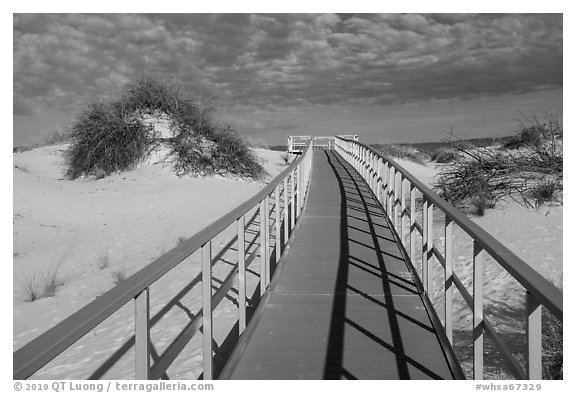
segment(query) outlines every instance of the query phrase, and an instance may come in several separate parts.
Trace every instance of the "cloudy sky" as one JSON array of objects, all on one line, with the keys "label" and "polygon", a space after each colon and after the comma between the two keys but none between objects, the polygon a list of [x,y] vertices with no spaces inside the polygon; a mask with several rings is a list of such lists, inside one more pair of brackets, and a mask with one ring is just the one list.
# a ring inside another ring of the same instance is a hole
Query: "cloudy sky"
[{"label": "cloudy sky", "polygon": [[559,14],[514,15],[510,14],[383,14],[161,14],[64,14],[13,14],[13,80],[14,146],[36,141],[55,130],[69,125],[81,105],[94,99],[114,95],[131,76],[146,72],[169,76],[180,82],[190,94],[203,98],[217,97],[221,105],[220,117],[230,122],[244,135],[271,144],[283,144],[286,135],[317,135],[356,132],[366,143],[438,140],[445,137],[451,125],[459,136],[507,134],[512,131],[519,112],[562,111],[563,17]]}]

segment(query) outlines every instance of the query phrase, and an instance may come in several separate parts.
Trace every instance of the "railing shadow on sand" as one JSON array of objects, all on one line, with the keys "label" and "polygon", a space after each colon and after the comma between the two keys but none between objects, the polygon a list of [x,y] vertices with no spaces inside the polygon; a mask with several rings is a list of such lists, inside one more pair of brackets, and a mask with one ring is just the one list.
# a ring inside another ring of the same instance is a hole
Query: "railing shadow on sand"
[{"label": "railing shadow on sand", "polygon": [[[542,379],[542,310],[544,306],[560,322],[563,317],[563,293],[498,241],[463,214],[428,188],[393,160],[372,148],[359,142],[336,137],[336,151],[359,172],[383,207],[398,239],[413,266],[416,277],[423,289],[426,306],[433,317],[436,329],[444,330],[448,345],[453,346],[455,332],[459,342],[466,334],[454,327],[455,294],[461,296],[463,305],[471,310],[472,325],[470,333],[472,353],[471,377],[475,379],[483,379],[485,375],[485,336],[491,340],[487,345],[494,349],[512,376],[518,379]],[[490,321],[490,311],[484,307],[485,268],[489,257],[522,287],[525,307],[523,312],[524,364],[520,364],[518,357],[505,341],[500,333]],[[471,277],[461,277],[455,264],[454,245],[455,229],[465,232],[471,240]],[[434,217],[439,214],[444,215],[444,248],[434,242]],[[435,297],[434,284],[441,281],[441,309],[445,315],[438,317],[433,301]],[[442,267],[442,277],[434,277],[438,266]],[[421,201],[422,209],[417,209],[417,201]],[[465,280],[472,282],[468,287],[464,284]],[[468,292],[471,285],[472,293]]]},{"label": "railing shadow on sand", "polygon": [[[280,260],[303,208],[310,180],[312,149],[310,144],[300,156],[256,195],[200,232],[181,243],[165,254],[18,350],[13,353],[13,379],[29,378],[132,301],[134,305],[134,334],[126,339],[118,348],[89,375],[91,379],[102,378],[129,352],[134,351],[134,374],[136,379],[148,379],[169,378],[166,371],[199,330],[202,334],[202,379],[212,379],[217,376],[229,348],[243,332],[254,308],[265,293],[276,266]],[[202,270],[151,317],[150,296],[150,287],[189,257],[200,254]],[[176,308],[183,310],[190,320],[162,353],[158,353],[150,338],[151,328],[167,317]],[[234,302],[237,309],[237,321],[219,347],[213,337],[213,311],[226,298]],[[182,299],[201,285],[202,307],[197,311],[183,304]],[[225,231],[235,230],[235,234],[213,257],[212,240]],[[224,278],[217,278],[212,274],[215,266],[227,265],[230,269]],[[248,272],[256,282],[252,293],[247,293]],[[259,269],[248,269],[258,259]]]}]

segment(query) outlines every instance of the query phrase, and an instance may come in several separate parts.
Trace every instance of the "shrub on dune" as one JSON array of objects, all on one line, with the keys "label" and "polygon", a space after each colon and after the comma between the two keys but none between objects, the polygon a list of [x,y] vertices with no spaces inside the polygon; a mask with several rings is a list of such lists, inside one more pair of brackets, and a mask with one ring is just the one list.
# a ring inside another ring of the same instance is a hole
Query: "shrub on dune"
[{"label": "shrub on dune", "polygon": [[[148,75],[136,78],[129,82],[119,100],[107,102],[99,102],[91,104],[79,115],[71,130],[71,145],[67,154],[68,176],[73,179],[85,175],[105,176],[114,172],[132,169],[143,161],[158,147],[163,146],[167,148],[167,157],[173,164],[175,172],[179,175],[231,174],[244,177],[258,178],[265,172],[237,132],[227,125],[221,125],[213,119],[214,102],[200,103],[184,94],[181,88],[171,80]],[[166,117],[169,123],[170,135],[161,135],[154,127],[145,120],[150,117]]]},{"label": "shrub on dune", "polygon": [[132,169],[146,157],[153,143],[151,129],[138,120],[133,118],[122,103],[116,103],[96,102],[88,106],[78,117],[71,130],[71,144],[67,152],[67,163],[68,167],[67,174],[70,178],[74,179],[84,175],[109,174],[114,172]]}]

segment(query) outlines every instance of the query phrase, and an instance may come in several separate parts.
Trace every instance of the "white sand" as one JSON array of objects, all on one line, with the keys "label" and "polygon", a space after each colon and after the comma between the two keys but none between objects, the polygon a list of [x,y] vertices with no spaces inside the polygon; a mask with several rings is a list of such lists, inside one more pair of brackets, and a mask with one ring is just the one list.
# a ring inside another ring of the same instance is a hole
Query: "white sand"
[{"label": "white sand", "polygon": [[[527,263],[531,267],[558,287],[562,287],[563,269],[563,206],[547,204],[537,209],[528,208],[509,200],[500,202],[494,209],[487,209],[483,217],[469,215],[471,219]],[[507,346],[517,353],[523,353],[524,347],[525,290],[517,283],[515,279],[494,261],[490,256],[486,256],[484,274],[484,309],[485,317],[502,336]],[[455,288],[454,319],[454,341],[457,353],[468,376],[471,377],[471,341],[472,313]],[[461,280],[471,295],[472,293],[472,239],[456,226],[454,232],[454,272]],[[431,186],[439,169],[432,162],[425,166],[398,159],[398,163],[411,172],[426,185]],[[444,272],[441,266],[434,262],[434,305],[442,320],[444,312],[444,293],[443,288]],[[487,353],[485,365],[490,378],[509,378],[512,376],[501,373],[502,362],[494,350]],[[434,243],[444,256],[444,215],[435,210],[434,215]],[[421,255],[418,255],[417,267],[420,272]],[[421,242],[417,240],[417,250],[421,249]],[[489,343],[490,339],[486,337],[485,342]],[[418,212],[417,220],[421,222]]]},{"label": "white sand", "polygon": [[[17,349],[112,287],[114,272],[123,269],[130,275],[176,245],[180,238],[191,236],[253,195],[265,185],[261,182],[238,180],[216,176],[205,178],[176,177],[167,166],[149,164],[122,174],[117,174],[98,180],[62,180],[64,144],[14,154],[14,224],[13,348]],[[485,216],[472,218],[547,278],[559,284],[562,274],[562,206],[546,206],[534,211],[512,203],[489,211]],[[36,378],[86,378],[133,333],[133,308],[129,304],[38,373]],[[200,307],[199,286],[195,286],[179,304],[173,305],[153,328],[151,333],[156,352],[161,353]],[[200,270],[197,257],[193,256],[180,267],[166,276],[151,289],[151,315],[156,315]],[[29,302],[22,299],[23,276],[37,274],[56,267],[63,283],[54,297]],[[509,289],[510,278],[498,268],[487,267],[487,303],[497,305],[499,301],[514,306],[523,299]],[[168,375],[176,379],[197,378],[203,366],[198,333]],[[219,344],[235,321],[235,305],[228,299],[215,311],[215,339]],[[455,253],[458,257],[456,271],[463,275],[469,270],[470,241],[462,233],[456,233]],[[257,155],[265,161],[266,170],[274,177],[285,168],[281,152],[256,149]],[[133,347],[118,362],[105,378],[133,378]],[[432,184],[436,170],[433,165],[422,166],[403,160],[397,161],[428,186]],[[439,220],[435,240],[441,247],[443,240]],[[469,317],[463,312],[458,325],[469,323]],[[221,267],[214,275],[224,277],[227,271]],[[463,280],[468,287],[471,283],[469,278]],[[101,266],[106,257],[109,265]]]},{"label": "white sand", "polygon": [[[63,180],[65,145],[54,145],[14,154],[13,249],[14,284],[13,289],[13,343],[14,351],[114,286],[114,273],[122,269],[129,276],[175,246],[181,238],[188,238],[259,191],[267,183],[214,176],[203,178],[177,177],[168,166],[150,163],[137,169],[98,180],[81,179],[73,181]],[[81,365],[101,363],[111,352],[110,340],[119,343],[133,331],[128,322],[133,317],[130,304],[127,314],[112,317],[102,325],[109,335],[99,339],[91,334],[84,344],[74,345],[85,349],[66,352],[55,364],[39,373],[39,378],[86,378],[89,368]],[[63,285],[57,289],[56,296],[31,302],[24,300],[23,287],[24,277],[32,277],[56,268]],[[152,306],[156,311],[169,301],[178,285],[184,286],[200,272],[197,262],[165,278],[152,291]],[[286,168],[281,152],[255,149],[267,172],[274,177]],[[159,341],[169,343],[170,331],[178,327],[178,316],[171,315],[173,325],[158,323],[151,334],[164,337]],[[108,377],[115,378],[130,378],[132,367],[129,361]],[[171,377],[196,378],[201,367],[190,368],[184,361],[182,369],[192,370],[192,374],[176,373]],[[192,299],[190,308],[199,307],[198,296]],[[215,335],[221,335],[230,330],[216,327]],[[233,306],[219,313],[230,313]],[[190,356],[200,362],[202,357]]]},{"label": "white sand", "polygon": [[[563,205],[551,204],[544,205],[537,209],[527,208],[511,200],[501,201],[494,209],[487,209],[484,216],[480,217],[471,215],[469,217],[533,268],[560,287],[562,272],[562,249]],[[428,187],[432,187],[435,177],[439,170],[432,162],[424,166],[407,160],[400,159],[396,161]],[[443,229],[442,215],[435,212],[435,219],[439,218],[436,229]],[[463,239],[456,247],[464,248],[468,246],[467,239]]]}]

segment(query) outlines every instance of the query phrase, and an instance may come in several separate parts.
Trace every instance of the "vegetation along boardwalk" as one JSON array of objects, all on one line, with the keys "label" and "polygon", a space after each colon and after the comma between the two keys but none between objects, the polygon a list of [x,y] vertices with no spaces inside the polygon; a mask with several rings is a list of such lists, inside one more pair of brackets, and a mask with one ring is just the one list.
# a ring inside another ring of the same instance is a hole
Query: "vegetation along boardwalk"
[{"label": "vegetation along boardwalk", "polygon": [[423,303],[421,295],[403,254],[376,199],[360,175],[335,151],[318,151],[314,154],[311,188],[301,222],[276,278],[271,284],[269,293],[221,377],[239,379],[450,379],[455,377]]}]

